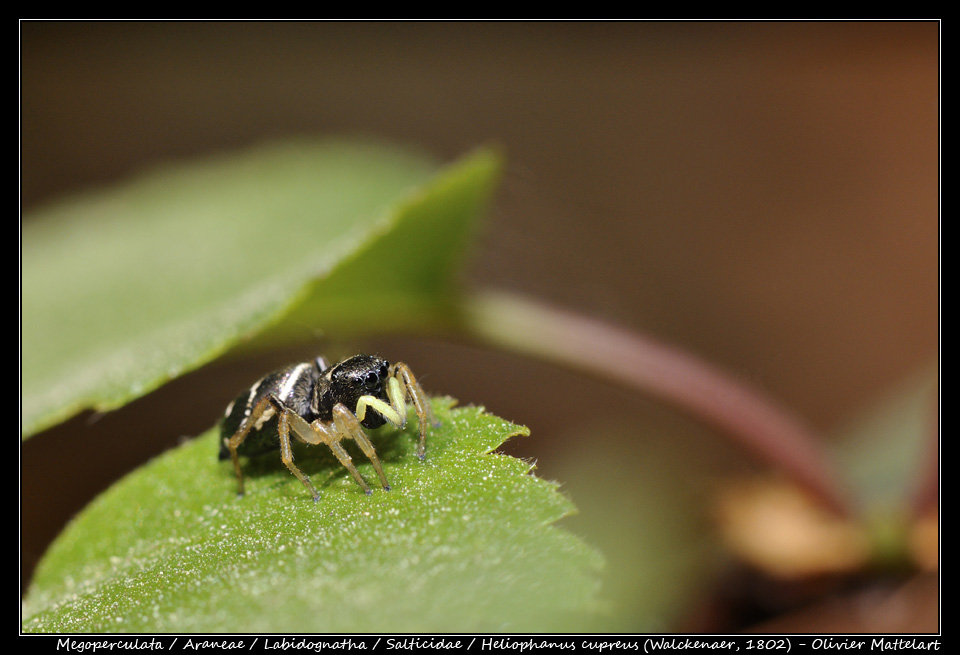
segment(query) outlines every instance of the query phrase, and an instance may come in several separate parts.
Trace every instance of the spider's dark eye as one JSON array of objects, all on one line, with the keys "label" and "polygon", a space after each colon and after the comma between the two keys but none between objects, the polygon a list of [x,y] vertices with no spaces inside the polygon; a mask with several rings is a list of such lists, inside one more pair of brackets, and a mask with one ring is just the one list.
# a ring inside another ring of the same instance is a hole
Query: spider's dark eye
[{"label": "spider's dark eye", "polygon": [[378,385],[379,377],[376,372],[368,372],[365,377],[365,384],[368,388],[372,388]]}]

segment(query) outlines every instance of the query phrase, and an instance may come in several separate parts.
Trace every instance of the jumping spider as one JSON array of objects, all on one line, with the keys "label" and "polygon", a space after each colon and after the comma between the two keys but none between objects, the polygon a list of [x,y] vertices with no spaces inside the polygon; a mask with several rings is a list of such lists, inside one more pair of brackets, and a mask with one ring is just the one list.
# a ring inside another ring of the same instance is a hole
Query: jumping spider
[{"label": "jumping spider", "polygon": [[413,403],[418,421],[419,433],[418,458],[424,459],[427,422],[437,428],[428,399],[405,363],[392,365],[381,357],[360,354],[329,366],[323,358],[290,366],[265,376],[236,398],[226,409],[221,425],[220,460],[231,459],[238,479],[240,495],[244,494],[244,481],[239,459],[240,452],[253,455],[279,447],[283,463],[304,484],[316,502],[320,496],[307,476],[294,464],[290,435],[309,445],[326,444],[367,495],[372,492],[352,462],[350,456],[339,442],[344,439],[353,439],[373,465],[385,490],[390,488],[375,450],[362,428],[376,429],[388,422],[399,428],[405,427],[407,418],[407,399]]}]

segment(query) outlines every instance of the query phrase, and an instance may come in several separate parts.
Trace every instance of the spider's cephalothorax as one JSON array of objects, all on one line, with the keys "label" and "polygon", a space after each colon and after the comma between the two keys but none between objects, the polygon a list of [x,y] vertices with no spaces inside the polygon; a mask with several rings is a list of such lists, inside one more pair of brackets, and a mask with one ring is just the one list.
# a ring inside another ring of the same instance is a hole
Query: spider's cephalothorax
[{"label": "spider's cephalothorax", "polygon": [[253,455],[279,447],[282,461],[310,491],[315,501],[320,497],[312,484],[293,462],[290,435],[307,444],[326,444],[368,495],[371,491],[339,441],[353,438],[372,463],[385,490],[389,487],[377,454],[362,428],[376,429],[388,422],[402,429],[406,425],[408,399],[413,403],[418,419],[419,434],[418,457],[424,458],[427,422],[436,426],[428,400],[408,367],[401,362],[393,365],[378,356],[356,355],[329,367],[322,358],[288,367],[263,377],[233,401],[227,408],[221,424],[221,459],[232,459],[239,484],[239,493],[243,495],[244,485],[239,459],[241,453]]}]

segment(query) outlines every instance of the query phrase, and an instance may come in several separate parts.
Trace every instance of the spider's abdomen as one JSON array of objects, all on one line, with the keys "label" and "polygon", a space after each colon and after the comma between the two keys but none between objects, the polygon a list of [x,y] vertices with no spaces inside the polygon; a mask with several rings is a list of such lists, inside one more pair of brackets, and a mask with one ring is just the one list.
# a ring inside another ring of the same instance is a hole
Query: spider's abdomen
[{"label": "spider's abdomen", "polygon": [[[242,393],[227,407],[220,426],[221,435],[220,460],[230,459],[229,452],[223,442],[235,434],[250,417],[255,407],[271,395],[309,422],[317,418],[311,407],[313,389],[319,378],[319,372],[313,363],[304,363],[287,367],[263,377]],[[254,455],[277,449],[279,444],[278,421],[275,408],[271,406],[264,410],[239,450],[248,455]]]},{"label": "spider's abdomen", "polygon": [[354,440],[373,465],[384,490],[389,491],[390,486],[374,447],[362,428],[375,429],[388,422],[400,429],[406,427],[408,400],[412,402],[416,411],[419,431],[418,457],[423,461],[428,424],[439,426],[430,409],[429,401],[408,366],[400,361],[392,367],[389,362],[379,356],[356,355],[329,367],[321,356],[310,362],[294,365],[263,377],[228,405],[221,421],[221,459],[231,458],[238,482],[238,494],[244,495],[244,480],[240,458],[241,454],[252,455],[279,448],[281,461],[305,486],[315,502],[320,496],[309,478],[294,463],[291,438],[308,445],[326,444],[364,492],[370,494],[370,488],[340,443],[343,439]]}]

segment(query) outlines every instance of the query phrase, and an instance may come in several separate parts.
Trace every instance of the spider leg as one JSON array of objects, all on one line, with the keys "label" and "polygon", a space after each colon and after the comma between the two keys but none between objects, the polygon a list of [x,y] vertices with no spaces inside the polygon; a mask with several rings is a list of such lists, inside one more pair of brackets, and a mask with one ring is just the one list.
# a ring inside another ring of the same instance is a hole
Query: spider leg
[{"label": "spider leg", "polygon": [[239,495],[244,495],[244,480],[238,454],[238,449],[254,427],[272,418],[274,414],[278,414],[278,430],[281,459],[286,466],[306,487],[315,501],[319,500],[319,495],[307,476],[294,464],[289,434],[292,426],[295,435],[302,441],[313,444],[320,443],[320,439],[315,436],[309,425],[298,415],[283,404],[280,400],[273,396],[268,396],[259,401],[234,435],[224,442],[230,454],[238,480]]},{"label": "spider leg", "polygon": [[411,370],[403,363],[397,363],[386,382],[386,392],[390,403],[371,395],[362,396],[358,401],[356,411],[357,420],[363,422],[368,408],[379,413],[384,419],[400,429],[405,428],[407,417],[407,398],[412,401],[417,415],[420,438],[416,455],[423,461],[425,454],[425,443],[428,423],[434,427],[439,427],[439,422],[434,417],[429,400],[417,382]]},{"label": "spider leg", "polygon": [[[339,403],[333,407],[334,425],[337,432],[343,438],[351,438],[356,442],[373,465],[380,479],[382,486],[385,490],[390,490],[390,486],[387,480],[378,456],[371,442],[363,430],[359,420],[345,405]],[[369,489],[365,490],[369,494]]]},{"label": "spider leg", "polygon": [[275,410],[269,397],[258,402],[241,424],[238,430],[232,437],[224,439],[224,443],[230,454],[238,481],[238,495],[244,495],[244,480],[237,450],[247,437],[253,427],[272,417]]},{"label": "spider leg", "polygon": [[289,434],[291,427],[293,427],[294,435],[307,443],[316,443],[304,437],[301,424],[307,428],[307,433],[311,432],[310,427],[300,416],[285,407],[280,411],[278,430],[280,443],[281,459],[290,471],[301,481],[311,494],[315,503],[319,500],[319,495],[307,476],[294,464]]},{"label": "spider leg", "polygon": [[[400,383],[396,386],[402,387],[402,399],[408,396],[412,401],[417,415],[420,438],[417,455],[422,461],[425,456],[425,447],[427,422],[435,428],[439,426],[439,422],[434,415],[429,400],[416,380],[412,372],[406,364],[399,362],[394,366],[394,372],[390,379],[391,383],[399,379]],[[392,385],[388,384],[388,395],[392,390]]]},{"label": "spider leg", "polygon": [[[315,445],[322,443],[328,446],[341,464],[349,471],[354,479],[368,496],[372,493],[368,485],[353,463],[350,455],[339,442],[350,435],[342,433],[335,423],[325,422],[318,419],[309,424],[298,416],[299,424],[294,424],[295,433],[305,442]],[[383,479],[382,470],[377,469]]]}]

